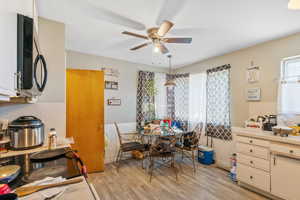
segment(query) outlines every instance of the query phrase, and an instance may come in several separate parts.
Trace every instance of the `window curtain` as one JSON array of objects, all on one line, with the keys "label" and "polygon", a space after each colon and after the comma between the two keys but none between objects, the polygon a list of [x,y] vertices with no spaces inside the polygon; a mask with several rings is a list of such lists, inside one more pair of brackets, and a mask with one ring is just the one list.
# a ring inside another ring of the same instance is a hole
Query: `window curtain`
[{"label": "window curtain", "polygon": [[166,81],[166,74],[164,73],[155,73],[154,81],[155,87],[157,90],[156,94],[155,95],[155,118],[158,119],[163,119],[167,118],[167,93],[166,88],[164,85]]},{"label": "window curtain", "polygon": [[206,122],[206,73],[200,73],[198,74],[191,74],[190,76],[189,97],[189,130],[194,130],[194,129],[197,125],[197,124],[201,123],[205,124]]},{"label": "window curtain", "polygon": [[206,123],[206,135],[216,138],[224,140],[232,140],[230,114],[230,65],[225,65],[219,67],[207,70],[207,93],[206,91],[207,96]]},{"label": "window curtain", "polygon": [[155,119],[155,103],[154,105],[155,99],[155,95],[157,91],[155,87],[154,79],[155,75],[154,72],[143,71],[139,71],[138,73],[138,77],[137,98],[137,115],[136,113],[137,128],[141,128],[145,122],[151,121],[151,120]]},{"label": "window curtain", "polygon": [[185,130],[187,130],[188,126],[189,114],[189,74],[187,73],[185,74],[171,74],[173,75],[168,74],[167,76],[167,80],[173,79],[176,84],[176,86],[172,88],[166,88],[167,92],[167,111],[168,117],[181,123],[181,127]]}]

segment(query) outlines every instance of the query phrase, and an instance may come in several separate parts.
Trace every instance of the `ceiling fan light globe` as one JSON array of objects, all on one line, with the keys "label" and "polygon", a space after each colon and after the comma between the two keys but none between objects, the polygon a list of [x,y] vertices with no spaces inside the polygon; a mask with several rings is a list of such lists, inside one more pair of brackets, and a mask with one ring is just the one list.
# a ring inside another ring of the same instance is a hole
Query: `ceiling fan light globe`
[{"label": "ceiling fan light globe", "polygon": [[300,10],[300,0],[290,0],[288,4],[288,9],[293,10]]},{"label": "ceiling fan light globe", "polygon": [[164,86],[169,88],[176,87],[176,83],[172,80],[168,80],[164,85]]},{"label": "ceiling fan light globe", "polygon": [[160,52],[160,48],[158,46],[154,46],[153,51],[155,53],[159,53]]}]

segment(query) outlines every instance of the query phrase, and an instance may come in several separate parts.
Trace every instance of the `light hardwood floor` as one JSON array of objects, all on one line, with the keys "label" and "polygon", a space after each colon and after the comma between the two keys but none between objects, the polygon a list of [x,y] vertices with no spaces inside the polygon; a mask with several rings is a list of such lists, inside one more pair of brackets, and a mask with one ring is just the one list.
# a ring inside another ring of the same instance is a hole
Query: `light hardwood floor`
[{"label": "light hardwood floor", "polygon": [[101,200],[183,200],[267,200],[264,197],[240,187],[236,184],[231,182],[226,171],[213,167],[208,167],[203,165],[197,164],[197,170],[196,174],[193,173],[192,164],[189,162],[182,163],[182,171],[179,172],[178,180],[177,182],[173,171],[168,168],[161,168],[154,171],[154,176],[151,183],[149,181],[149,176],[146,171],[147,170],[142,169],[140,161],[128,160],[122,163],[118,173],[114,164],[107,165],[104,173],[98,173],[90,174],[89,179],[94,184],[95,188],[99,195]]}]

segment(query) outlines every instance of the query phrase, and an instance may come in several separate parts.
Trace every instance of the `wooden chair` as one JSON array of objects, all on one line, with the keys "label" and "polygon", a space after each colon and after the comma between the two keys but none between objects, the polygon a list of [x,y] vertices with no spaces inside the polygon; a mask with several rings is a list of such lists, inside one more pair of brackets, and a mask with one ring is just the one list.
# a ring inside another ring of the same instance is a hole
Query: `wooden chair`
[{"label": "wooden chair", "polygon": [[[193,161],[193,166],[194,172],[196,172],[195,159],[195,151],[198,151],[198,147],[200,142],[201,133],[203,128],[203,123],[198,123],[200,124],[197,124],[193,131],[183,134],[181,140],[176,142],[176,147],[180,149],[182,157],[182,161],[184,158],[188,158]],[[189,153],[186,153],[187,152]]]},{"label": "wooden chair", "polygon": [[117,170],[118,170],[120,166],[120,162],[122,159],[123,153],[128,152],[130,152],[136,150],[141,151],[145,151],[147,146],[141,143],[136,141],[128,142],[124,142],[122,138],[120,130],[116,122],[114,124],[118,135],[120,146],[117,156],[116,160]]},{"label": "wooden chair", "polygon": [[161,161],[156,163],[160,165],[161,166],[171,167],[174,171],[176,176],[176,181],[178,177],[178,171],[176,167],[175,166],[175,160],[176,146],[175,148],[176,141],[176,137],[174,136],[165,136],[163,137],[159,137],[155,142],[155,144],[151,145],[149,156],[150,163],[149,167],[150,173],[150,182],[151,182],[153,174],[153,170],[155,169],[155,164],[158,159]]}]

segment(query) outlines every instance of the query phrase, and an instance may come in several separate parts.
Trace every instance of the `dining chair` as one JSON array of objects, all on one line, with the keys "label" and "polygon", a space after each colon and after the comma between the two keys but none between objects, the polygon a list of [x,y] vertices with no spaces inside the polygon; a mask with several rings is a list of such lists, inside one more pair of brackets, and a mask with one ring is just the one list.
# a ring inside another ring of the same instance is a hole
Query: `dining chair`
[{"label": "dining chair", "polygon": [[182,134],[181,140],[176,142],[176,147],[180,149],[182,160],[185,158],[189,158],[193,163],[193,168],[194,172],[196,172],[195,157],[195,151],[198,151],[198,147],[200,143],[201,132],[202,132],[203,127],[203,123],[198,123],[194,129],[193,130],[193,131]]},{"label": "dining chair", "polygon": [[[174,136],[162,136],[158,138],[157,139],[153,145],[151,145],[149,155],[149,159],[150,163],[149,168],[150,178],[150,182],[151,182],[153,174],[154,169],[162,166],[167,167],[171,167],[173,170],[176,176],[176,181],[178,178],[178,171],[175,165],[175,160],[176,146],[175,148],[176,141],[176,137]],[[156,164],[160,165],[155,168],[155,164]]]},{"label": "dining chair", "polygon": [[[115,122],[114,124],[116,129],[119,140],[120,147],[117,155],[116,162],[117,170],[118,170],[120,166],[120,162],[122,159],[123,153],[135,151],[145,151],[147,147],[146,146],[146,145],[136,141],[126,142],[123,141],[121,133],[117,123]],[[143,162],[143,160],[141,161]],[[141,164],[143,165],[143,163]]]}]

